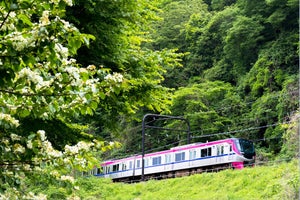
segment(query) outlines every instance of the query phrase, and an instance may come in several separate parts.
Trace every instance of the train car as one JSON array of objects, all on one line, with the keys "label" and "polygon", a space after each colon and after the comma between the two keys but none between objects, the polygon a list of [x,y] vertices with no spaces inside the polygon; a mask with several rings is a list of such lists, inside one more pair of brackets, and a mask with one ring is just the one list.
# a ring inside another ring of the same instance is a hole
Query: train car
[{"label": "train car", "polygon": [[[144,156],[144,176],[146,179],[155,178],[168,178],[182,176],[188,174],[200,173],[204,170],[230,168],[241,169],[248,165],[253,165],[255,160],[255,151],[253,143],[248,140],[235,138],[221,140],[203,143],[196,143],[175,147],[167,150],[146,154]],[[129,181],[140,180],[142,173],[142,155],[135,155],[133,156],[116,160],[112,160],[106,161],[101,164],[101,170],[95,170],[102,173],[95,174],[96,176],[110,178],[116,181]]]}]

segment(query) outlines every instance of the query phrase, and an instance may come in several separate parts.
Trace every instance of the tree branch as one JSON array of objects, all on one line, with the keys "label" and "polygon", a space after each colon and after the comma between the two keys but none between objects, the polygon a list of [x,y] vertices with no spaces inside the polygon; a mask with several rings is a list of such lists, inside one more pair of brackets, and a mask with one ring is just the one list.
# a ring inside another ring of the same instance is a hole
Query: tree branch
[{"label": "tree branch", "polygon": [[6,16],[0,26],[0,30],[1,29],[8,17],[11,11],[12,10],[9,10]]}]

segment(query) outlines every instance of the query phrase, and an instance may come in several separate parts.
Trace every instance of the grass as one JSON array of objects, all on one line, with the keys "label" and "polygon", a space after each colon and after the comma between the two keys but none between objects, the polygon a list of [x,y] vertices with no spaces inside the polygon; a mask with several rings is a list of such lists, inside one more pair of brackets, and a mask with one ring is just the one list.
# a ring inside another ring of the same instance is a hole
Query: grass
[{"label": "grass", "polygon": [[253,168],[248,168],[241,170],[226,170],[215,173],[204,173],[186,177],[162,180],[158,181],[154,180],[134,184],[114,183],[111,180],[107,179],[93,177],[89,178],[83,178],[79,179],[80,189],[77,194],[83,199],[92,200],[100,199],[111,200],[193,200],[210,200],[215,199],[219,200],[268,199],[288,199],[299,199],[299,166],[297,160],[289,163],[283,163],[271,166],[261,166]]},{"label": "grass", "polygon": [[[243,200],[264,199],[285,200],[299,199],[299,189],[300,185],[299,176],[299,165],[297,160],[287,163],[282,163],[270,166],[259,166],[252,168],[248,168],[241,170],[226,170],[215,173],[205,173],[179,178],[160,180],[161,181],[152,180],[145,182],[131,184],[119,183],[114,183],[109,179],[90,177],[81,178],[77,179],[77,183],[80,187],[75,194],[85,200],[96,200],[100,199],[109,200],[195,200]],[[58,187],[50,184],[47,188],[43,187],[32,186],[32,191],[37,193],[41,192],[48,195],[48,199],[65,199],[69,192],[62,186]]]}]

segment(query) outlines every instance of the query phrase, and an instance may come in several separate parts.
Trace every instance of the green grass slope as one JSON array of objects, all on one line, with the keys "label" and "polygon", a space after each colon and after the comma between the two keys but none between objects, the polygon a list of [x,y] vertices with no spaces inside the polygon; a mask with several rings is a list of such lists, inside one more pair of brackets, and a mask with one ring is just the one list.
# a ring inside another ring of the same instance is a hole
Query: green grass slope
[{"label": "green grass slope", "polygon": [[242,199],[289,199],[299,199],[299,166],[297,160],[289,163],[283,163],[271,166],[259,166],[252,168],[248,168],[241,170],[226,170],[215,173],[204,173],[186,177],[162,180],[159,181],[153,180],[146,182],[132,184],[116,183],[112,183],[111,180],[99,178],[83,178],[79,180],[80,189],[77,194],[83,199],[87,199],[92,200],[96,199],[117,200],[166,200],[190,200],[215,199],[219,200],[226,199],[234,199],[238,200]]}]

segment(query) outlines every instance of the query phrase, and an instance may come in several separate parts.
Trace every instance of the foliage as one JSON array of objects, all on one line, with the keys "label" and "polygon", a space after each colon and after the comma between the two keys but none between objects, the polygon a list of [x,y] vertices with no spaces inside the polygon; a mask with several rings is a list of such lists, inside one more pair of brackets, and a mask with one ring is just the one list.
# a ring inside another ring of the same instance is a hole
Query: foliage
[{"label": "foliage", "polygon": [[[152,31],[150,24],[157,20],[157,1],[146,1],[142,0],[134,1],[117,1],[113,2],[106,0],[102,1],[92,0],[85,1],[81,0],[76,0],[74,6],[67,9],[66,17],[73,23],[83,32],[93,34],[96,39],[90,43],[90,49],[84,46],[79,49],[76,57],[83,66],[87,65],[94,64],[96,68],[105,68],[111,72],[117,72],[123,75],[124,81],[116,91],[107,95],[100,95],[102,100],[94,116],[88,119],[83,119],[80,121],[97,127],[96,133],[105,136],[118,131],[119,126],[124,118],[129,122],[138,110],[146,108],[154,112],[160,112],[166,109],[170,102],[169,96],[171,91],[167,88],[161,86],[167,69],[172,69],[179,65],[181,55],[172,50],[165,49],[157,51],[147,48],[147,45],[150,40],[148,33]],[[93,76],[102,79],[106,73]]]},{"label": "foliage", "polygon": [[[204,22],[207,21],[207,15],[209,15],[207,11],[207,6],[201,1],[196,0],[192,0],[184,1],[180,0],[178,1],[163,1],[159,6],[162,11],[157,13],[160,18],[161,16],[161,20],[152,24],[153,29],[155,30],[151,35],[152,42],[146,46],[148,46],[156,50],[161,50],[166,48],[173,49],[177,49],[178,52],[182,52],[186,53],[182,62],[185,66],[186,58],[188,55],[187,51],[190,44],[186,40],[186,26],[191,16],[198,14]],[[171,88],[177,88],[181,86],[185,86],[190,74],[190,70],[184,68],[167,68],[167,72],[164,76],[164,85]]]},{"label": "foliage", "polygon": [[179,115],[184,114],[190,122],[191,128],[194,132],[194,136],[198,135],[216,133],[228,128],[233,122],[232,117],[238,114],[239,111],[229,107],[226,105],[238,104],[242,104],[242,103],[239,97],[234,91],[230,84],[219,81],[212,82],[208,81],[201,83],[197,84],[193,84],[189,87],[179,89],[175,92],[173,100],[173,104],[171,108],[173,115]]},{"label": "foliage", "polygon": [[[192,9],[184,11],[186,4],[179,4],[180,1],[163,1],[160,7],[162,11],[161,17],[165,19],[160,22],[165,26],[156,28],[156,32],[153,36],[155,48],[177,48],[186,53],[183,62],[183,68],[170,71],[166,76],[165,86],[175,87],[173,103],[169,108],[172,114],[186,117],[190,120],[193,134],[197,137],[207,134],[219,135],[216,137],[242,137],[254,140],[257,148],[274,158],[274,155],[279,155],[282,149],[286,149],[285,140],[281,138],[293,129],[286,129],[281,126],[287,123],[299,106],[299,72],[299,42],[298,37],[299,19],[299,5],[293,0],[249,1],[245,0],[229,1],[223,1],[205,0],[192,3],[193,7],[198,7],[197,11]],[[219,81],[224,83],[223,89],[210,95],[210,91],[218,90],[220,87]],[[161,138],[171,137],[176,138],[173,134],[163,132]],[[207,139],[203,136],[203,140],[215,139],[207,135]],[[162,36],[172,36],[165,41]],[[215,99],[209,98],[215,94]],[[170,126],[177,127],[176,123]],[[171,9],[168,5],[174,5]],[[186,17],[178,19],[179,16]]]},{"label": "foliage", "polygon": [[[61,120],[57,119],[48,120],[36,119],[24,118],[26,119],[22,119],[20,125],[17,130],[19,134],[25,136],[29,133],[35,132],[38,130],[44,130],[47,134],[48,139],[52,144],[55,149],[59,150],[63,150],[66,145],[74,145],[80,141],[90,141],[96,138],[93,134],[88,134],[89,127],[76,124],[65,123]],[[100,138],[97,139],[101,140]]]},{"label": "foliage", "polygon": [[[190,44],[188,50],[190,54],[187,61],[187,68],[189,69],[191,76],[200,76],[209,77],[209,80],[222,80],[228,82],[234,82],[235,78],[232,74],[232,65],[231,60],[227,59],[224,55],[227,53],[224,51],[225,39],[227,35],[227,31],[231,29],[233,25],[233,21],[236,19],[240,12],[237,8],[233,7],[228,7],[222,11],[215,13],[212,17],[208,18],[206,23],[200,26],[204,26],[198,31],[194,33],[189,33],[193,30],[193,26],[189,26],[186,33],[194,35],[192,40],[187,40]],[[188,23],[193,24],[197,24],[197,19],[194,18]],[[204,20],[202,18],[200,22]]]},{"label": "foliage", "polygon": [[[0,149],[2,166],[0,175],[1,185],[0,189],[1,197],[13,199],[22,198],[46,198],[42,194],[36,197],[34,193],[29,193],[28,188],[22,179],[26,179],[26,184],[36,184],[43,188],[53,184],[53,190],[58,187],[57,194],[49,198],[57,198],[71,196],[74,190],[73,172],[88,170],[98,162],[95,157],[116,145],[95,140],[95,136],[84,133],[91,131],[93,127],[74,125],[74,122],[80,123],[100,121],[98,125],[102,128],[117,124],[119,115],[129,115],[144,107],[157,111],[166,110],[169,103],[169,89],[161,86],[165,69],[179,65],[180,56],[172,50],[155,51],[142,47],[142,43],[147,41],[145,34],[148,29],[147,22],[155,18],[155,1],[114,1],[76,1],[73,9],[67,6],[73,6],[73,0],[60,0],[44,1],[22,0],[18,1],[6,0],[0,3],[0,70],[1,74],[0,85],[0,103],[2,112],[0,116],[0,129],[2,145]],[[85,121],[82,116],[93,116],[96,112],[97,117],[89,118]]]},{"label": "foliage", "polygon": [[[74,142],[73,146],[67,145],[60,147],[62,151],[55,150],[48,140],[44,130],[26,130],[23,125],[26,119],[32,119],[31,123],[46,120],[60,119],[66,121],[80,115],[92,115],[99,103],[99,95],[104,96],[115,92],[123,81],[123,76],[119,74],[110,74],[104,69],[96,69],[92,64],[86,68],[81,68],[72,57],[76,54],[78,48],[82,45],[89,45],[89,41],[95,38],[91,35],[80,33],[77,28],[63,19],[66,5],[72,6],[72,1],[36,1],[26,0],[17,2],[8,0],[0,2],[0,50],[0,69],[1,73],[0,86],[0,103],[2,111],[0,115],[1,152],[0,192],[1,198],[18,199],[31,199],[35,198],[42,199],[47,197],[41,194],[36,195],[28,190],[24,180],[29,184],[41,183],[46,184],[52,182],[65,187],[68,195],[72,194],[74,187],[74,178],[70,175],[73,170],[85,170],[93,167],[97,161],[94,154],[112,148],[113,144],[108,144],[94,140],[90,142]],[[92,77],[97,73],[105,77],[101,80]]]},{"label": "foliage", "polygon": [[291,115],[290,123],[282,125],[285,130],[286,128],[286,131],[283,136],[283,144],[280,155],[280,158],[289,159],[294,158],[298,158],[299,156],[299,115],[299,111],[292,116]]}]

